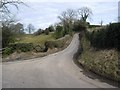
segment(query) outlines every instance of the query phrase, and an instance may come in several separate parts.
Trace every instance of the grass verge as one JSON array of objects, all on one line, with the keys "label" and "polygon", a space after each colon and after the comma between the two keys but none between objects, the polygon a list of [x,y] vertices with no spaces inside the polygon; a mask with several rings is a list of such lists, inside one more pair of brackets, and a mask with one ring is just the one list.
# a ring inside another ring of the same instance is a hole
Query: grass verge
[{"label": "grass verge", "polygon": [[88,41],[84,35],[83,34],[83,38],[82,36],[81,42],[83,50],[79,57],[79,60],[78,61],[84,68],[89,70],[97,74],[112,80],[120,82],[120,75],[119,62],[118,64],[119,60],[120,52],[116,51],[115,49],[105,50],[97,50],[93,48],[90,46],[90,42]]}]

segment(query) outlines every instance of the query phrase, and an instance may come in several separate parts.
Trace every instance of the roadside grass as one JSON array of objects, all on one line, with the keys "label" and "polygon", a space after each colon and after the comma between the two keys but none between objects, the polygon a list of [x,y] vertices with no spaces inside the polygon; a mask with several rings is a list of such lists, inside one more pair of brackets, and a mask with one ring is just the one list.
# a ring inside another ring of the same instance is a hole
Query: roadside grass
[{"label": "roadside grass", "polygon": [[118,64],[119,59],[120,58],[118,58],[120,54],[117,50],[113,49],[105,50],[97,50],[94,48],[90,46],[90,42],[87,40],[85,36],[83,36],[81,40],[82,45],[83,49],[83,51],[79,57],[79,61],[78,61],[84,68],[89,70],[104,77],[117,81],[119,81],[120,83],[120,70],[118,66],[119,66],[119,62]]}]

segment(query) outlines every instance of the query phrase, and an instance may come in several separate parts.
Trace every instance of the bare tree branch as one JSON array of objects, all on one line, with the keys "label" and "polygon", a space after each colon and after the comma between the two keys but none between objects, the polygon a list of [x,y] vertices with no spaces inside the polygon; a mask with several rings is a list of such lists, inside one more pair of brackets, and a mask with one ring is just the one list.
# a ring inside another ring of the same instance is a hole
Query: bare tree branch
[{"label": "bare tree branch", "polygon": [[10,5],[15,6],[19,11],[18,5],[20,4],[24,4],[22,5],[28,6],[25,4],[20,0],[3,0],[1,1],[0,2],[0,9],[3,9],[4,12],[9,13],[10,13],[10,8],[9,10],[8,5]]},{"label": "bare tree branch", "polygon": [[[0,1],[0,11],[2,13],[0,18],[0,21],[2,21],[4,24],[6,21],[9,22],[9,19],[11,24],[11,19],[10,18],[14,18],[12,17],[13,16],[12,13],[9,7],[9,6],[15,6],[16,9],[19,10],[19,6],[18,5],[22,4],[22,5],[28,6],[22,2],[22,0],[2,0]],[[8,21],[7,20],[8,20]]]},{"label": "bare tree branch", "polygon": [[92,10],[90,8],[86,7],[81,7],[83,8],[78,9],[77,14],[78,12],[78,17],[85,22],[86,22],[87,18],[90,18],[91,15],[93,15]]}]

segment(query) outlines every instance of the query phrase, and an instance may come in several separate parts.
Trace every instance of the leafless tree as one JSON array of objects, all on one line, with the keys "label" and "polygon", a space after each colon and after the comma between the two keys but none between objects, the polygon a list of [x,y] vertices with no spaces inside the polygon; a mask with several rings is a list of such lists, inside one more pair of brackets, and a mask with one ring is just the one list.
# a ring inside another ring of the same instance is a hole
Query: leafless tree
[{"label": "leafless tree", "polygon": [[12,14],[10,9],[12,9],[8,6],[13,6],[18,10],[19,10],[19,6],[20,4],[25,5],[21,0],[1,0],[0,3],[0,11],[1,15],[0,18],[0,22],[2,22],[2,25],[6,25],[4,24],[8,25],[8,24],[13,22],[16,21],[15,15]]},{"label": "leafless tree", "polygon": [[3,15],[2,18],[2,22],[1,20],[2,24],[1,22],[2,26],[9,26],[9,25],[17,22],[18,20],[17,18],[16,20],[16,15],[11,14],[10,17],[6,15]]},{"label": "leafless tree", "polygon": [[75,18],[76,14],[76,12],[74,10],[70,9],[66,10],[68,11],[63,11],[61,15],[57,17],[63,22],[66,22],[64,21],[69,22],[73,22]]},{"label": "leafless tree", "polygon": [[27,29],[30,35],[32,32],[34,32],[35,29],[33,25],[32,24],[28,24]]},{"label": "leafless tree", "polygon": [[87,7],[83,7],[79,9],[78,8],[77,14],[78,12],[78,18],[79,16],[81,20],[85,22],[86,22],[87,18],[90,18],[92,14],[93,14],[91,9]]},{"label": "leafless tree", "polygon": [[76,12],[74,10],[70,9],[66,10],[68,11],[63,11],[60,16],[57,17],[61,20],[61,22],[63,25],[64,30],[70,30],[68,32],[72,29],[72,25],[74,21],[76,16]]},{"label": "leafless tree", "polygon": [[0,3],[0,12],[6,13],[10,13],[10,8],[8,8],[8,4],[9,5],[15,6],[18,10],[19,9],[18,6],[20,4],[22,4],[26,5],[20,0],[1,0]]},{"label": "leafless tree", "polygon": [[65,11],[63,12],[62,12],[60,16],[57,17],[61,20],[61,22],[64,24],[67,19],[67,12]]}]

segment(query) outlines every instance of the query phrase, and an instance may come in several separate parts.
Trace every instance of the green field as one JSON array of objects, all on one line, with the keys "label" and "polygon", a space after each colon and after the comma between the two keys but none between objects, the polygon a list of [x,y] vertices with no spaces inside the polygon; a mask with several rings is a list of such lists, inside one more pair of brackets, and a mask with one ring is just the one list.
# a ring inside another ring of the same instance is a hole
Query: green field
[{"label": "green field", "polygon": [[37,36],[31,35],[23,35],[20,37],[16,39],[19,39],[15,42],[18,43],[31,43],[35,44],[44,45],[45,42],[49,40],[50,41],[51,40],[55,40],[54,35],[54,33],[50,33],[49,35],[42,34]]}]

